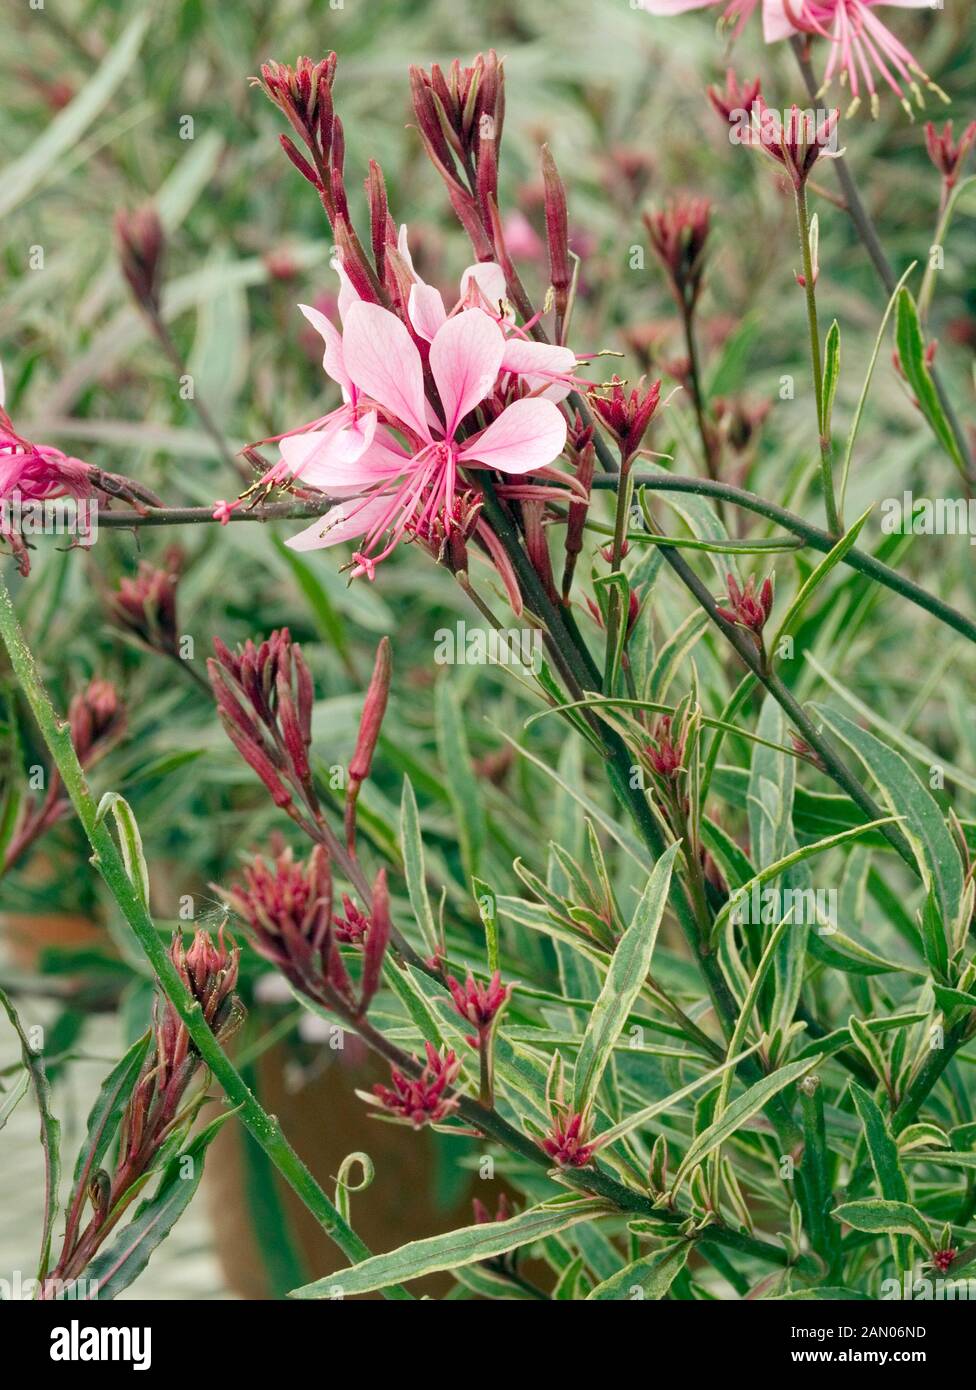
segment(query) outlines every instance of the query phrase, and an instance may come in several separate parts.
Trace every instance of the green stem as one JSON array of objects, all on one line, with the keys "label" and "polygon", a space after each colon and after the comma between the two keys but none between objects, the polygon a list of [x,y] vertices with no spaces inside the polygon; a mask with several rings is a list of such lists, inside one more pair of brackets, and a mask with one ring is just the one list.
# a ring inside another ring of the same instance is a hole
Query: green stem
[{"label": "green stem", "polygon": [[[714,497],[766,517],[801,538],[812,548],[826,554],[835,546],[836,538],[791,512],[748,491],[723,482],[679,475],[650,475],[634,474],[633,484],[654,491],[668,491]],[[976,624],[955,609],[863,551],[853,548],[843,556],[843,563],[902,596],[976,643]],[[103,512],[99,516],[99,527],[124,529],[187,524],[215,524],[211,507],[180,507]],[[330,499],[323,498],[314,502],[293,501],[274,503],[231,514],[230,523],[267,523],[272,521],[312,519],[328,512],[335,503]],[[598,489],[618,487],[617,474],[612,471],[594,479],[592,486]]]},{"label": "green stem", "polygon": [[[93,851],[93,861],[143,951],[163,991],[184,1024],[196,1050],[225,1093],[228,1103],[239,1111],[241,1121],[333,1241],[352,1263],[369,1257],[370,1250],[346,1222],[288,1142],[276,1118],[265,1111],[215,1039],[198,1004],[188,992],[146,907],[128,876],[124,863],[106,822],[97,818],[97,809],[75,751],[68,727],[57,718],[21,628],[6,584],[0,576],[0,633],[12,666]],[[390,1287],[387,1296],[400,1299],[413,1297],[401,1287]]]},{"label": "green stem", "polygon": [[[833,748],[819,732],[792,693],[764,663],[754,641],[741,630],[721,617],[716,604],[707,588],[679,554],[670,547],[661,547],[664,558],[737,652],[755,677],[773,697],[808,744],[821,758],[829,775],[873,821],[882,819],[885,813],[837,756]],[[881,832],[915,874],[920,873],[911,847],[901,831],[889,824],[880,827]]]},{"label": "green stem", "polygon": [[[598,690],[601,677],[577,630],[570,610],[552,603],[526,555],[511,517],[499,502],[489,479],[482,482],[485,499],[483,512],[511,559],[526,601],[546,624],[549,649],[578,691]],[[670,901],[704,980],[726,1041],[732,1036],[739,1008],[706,935],[700,929],[698,918],[683,886],[675,875],[672,879]],[[649,807],[644,792],[632,785],[633,757],[616,731],[598,721],[596,726],[607,750],[607,778],[620,803],[629,811],[640,834],[651,855],[658,859],[666,847],[661,830]],[[775,1096],[770,1104],[770,1113],[785,1149],[797,1144],[800,1132],[781,1096]],[[764,1075],[752,1057],[743,1064],[743,1073],[751,1084]],[[612,482],[617,485],[620,478],[614,473]]]},{"label": "green stem", "polygon": [[[950,190],[944,186],[942,199],[935,233],[934,246],[943,249],[957,201],[963,192],[976,184],[976,177],[970,177],[957,184]],[[934,291],[937,271],[930,254],[930,259],[925,271],[918,298],[918,311],[920,321],[924,327]]]},{"label": "green stem", "polygon": [[[879,279],[889,299],[894,292],[897,278],[886,256],[873,223],[862,202],[854,179],[844,157],[838,154],[831,161],[844,196],[846,210],[866,250]],[[972,458],[967,438],[941,380],[939,372],[934,365],[930,369],[931,376],[960,453],[967,466],[967,476],[972,477]],[[790,42],[811,100],[817,101],[819,86],[808,57],[806,38],[797,35]]]},{"label": "green stem", "polygon": [[[791,512],[748,491],[726,483],[670,474],[635,474],[632,480],[635,488],[642,487],[650,491],[674,492],[719,498],[762,516],[801,537],[814,549],[826,554],[836,546],[836,538]],[[976,623],[949,605],[867,553],[852,547],[843,557],[842,563],[905,598],[972,641],[976,643]],[[595,477],[591,486],[598,489],[617,487],[617,477],[610,475]]]},{"label": "green stem", "polygon": [[969,1034],[968,1019],[964,1019],[947,1033],[943,1040],[943,1046],[930,1052],[925,1062],[910,1085],[906,1094],[892,1117],[892,1131],[896,1136],[914,1121],[923,1103],[961,1046],[967,1041]]}]

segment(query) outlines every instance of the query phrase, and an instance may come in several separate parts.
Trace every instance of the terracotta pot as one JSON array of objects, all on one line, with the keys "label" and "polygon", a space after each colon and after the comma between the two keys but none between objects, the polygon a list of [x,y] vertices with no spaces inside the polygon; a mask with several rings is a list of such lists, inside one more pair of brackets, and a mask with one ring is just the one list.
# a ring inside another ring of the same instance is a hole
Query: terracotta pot
[{"label": "terracotta pot", "polygon": [[[466,1185],[464,1197],[448,1209],[436,1206],[431,1196],[434,1185],[436,1135],[370,1119],[370,1108],[355,1095],[355,1088],[368,1089],[376,1080],[388,1081],[388,1069],[365,1053],[356,1039],[350,1039],[344,1053],[329,1053],[328,1063],[299,1090],[288,1089],[285,1049],[272,1049],[260,1060],[258,1093],[266,1110],[277,1115],[288,1139],[330,1196],[334,1196],[335,1177],[345,1156],[358,1151],[369,1153],[377,1171],[371,1187],[352,1197],[351,1224],[375,1254],[405,1242],[471,1223],[471,1182]],[[268,1282],[248,1214],[241,1126],[227,1124],[219,1134],[207,1158],[204,1183],[209,1199],[217,1253],[229,1288],[243,1298],[269,1298]],[[309,1281],[349,1264],[287,1186],[275,1177],[294,1242],[306,1265]],[[452,1282],[449,1276],[439,1276],[410,1285],[415,1293],[443,1294]],[[483,1190],[488,1184],[478,1183],[479,1194],[489,1201]]]},{"label": "terracotta pot", "polygon": [[[8,961],[25,972],[36,972],[42,955],[46,949],[70,950],[113,949],[104,925],[87,913],[70,911],[41,911],[33,912],[0,912],[0,935]],[[41,891],[65,875],[65,865],[56,866],[45,852],[34,854],[22,873],[23,881]],[[87,871],[88,867],[76,862],[69,868],[80,875]]]}]

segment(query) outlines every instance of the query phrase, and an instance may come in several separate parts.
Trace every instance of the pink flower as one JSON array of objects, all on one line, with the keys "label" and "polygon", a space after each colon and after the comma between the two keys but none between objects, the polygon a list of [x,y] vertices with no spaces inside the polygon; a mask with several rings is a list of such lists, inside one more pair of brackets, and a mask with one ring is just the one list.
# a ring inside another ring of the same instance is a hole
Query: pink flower
[{"label": "pink flower", "polygon": [[[407,530],[423,530],[437,514],[452,515],[461,467],[483,466],[518,476],[548,466],[564,449],[566,425],[554,402],[531,397],[512,401],[480,433],[460,440],[461,423],[492,393],[506,356],[506,341],[498,324],[480,309],[466,309],[433,329],[427,361],[444,417],[426,400],[423,359],[405,324],[383,307],[360,301],[351,306],[345,316],[341,353],[350,378],[382,415],[385,423],[409,441],[406,450],[385,430],[353,461],[331,455],[317,466],[314,484],[333,494],[339,486],[356,499],[342,504],[288,542],[294,549],[307,550],[360,538],[353,575],[374,574],[376,564],[387,557]],[[423,311],[425,327],[434,328],[436,306],[429,296]]]},{"label": "pink flower", "polygon": [[874,11],[881,4],[903,8],[932,9],[930,0],[763,0],[763,22],[766,41],[771,43],[799,32],[822,36],[830,42],[831,48],[823,78],[825,88],[836,74],[849,82],[853,103],[847,114],[852,114],[860,104],[862,82],[869,96],[873,114],[877,115],[879,101],[875,75],[879,75],[899,98],[910,116],[911,108],[904,94],[902,84],[910,90],[920,106],[924,104],[918,78],[944,100],[949,100],[923,71],[914,57],[895,35],[878,19]]},{"label": "pink flower", "polygon": [[654,731],[656,746],[649,744],[646,750],[648,759],[657,775],[666,780],[674,779],[683,767],[687,733],[687,729],[683,726],[676,738],[672,732],[672,716],[663,716],[657,721]]},{"label": "pink flower", "polygon": [[[876,78],[880,77],[898,97],[910,116],[912,112],[903,90],[906,86],[920,105],[924,105],[919,80],[947,102],[945,94],[934,84],[902,42],[873,13],[882,4],[903,8],[932,9],[931,0],[762,0],[764,37],[769,44],[803,33],[822,37],[832,45],[824,75],[825,88],[836,74],[849,83],[853,99],[850,115],[860,106],[862,87],[868,93],[873,114],[877,114],[879,102]],[[757,5],[758,0],[639,0],[641,8],[654,15],[670,17],[688,11],[722,4],[724,22],[735,23],[737,36]]]},{"label": "pink flower", "polygon": [[931,161],[941,173],[947,190],[953,188],[957,182],[963,165],[970,150],[976,141],[976,121],[971,121],[957,141],[953,141],[953,123],[950,119],[939,133],[932,121],[926,125],[926,146]]}]

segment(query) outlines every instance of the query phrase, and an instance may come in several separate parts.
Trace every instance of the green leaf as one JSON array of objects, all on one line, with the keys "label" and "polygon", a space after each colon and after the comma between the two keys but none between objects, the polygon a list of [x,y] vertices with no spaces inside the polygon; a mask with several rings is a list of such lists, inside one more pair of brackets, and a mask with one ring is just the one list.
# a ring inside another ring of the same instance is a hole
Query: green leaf
[{"label": "green leaf", "polygon": [[875,368],[880,352],[888,322],[894,308],[898,294],[905,282],[915,268],[916,262],[913,262],[902,276],[890,298],[881,322],[848,437],[845,453],[840,489],[839,510],[843,512],[854,447],[861,423]]},{"label": "green leaf", "polygon": [[936,984],[933,988],[936,1001],[939,1007],[949,1014],[956,1009],[963,1008],[970,1010],[976,1009],[976,997],[965,991]]},{"label": "green leaf", "polygon": [[29,1071],[24,1067],[19,1077],[0,1104],[0,1132],[2,1130],[30,1087],[31,1080]]},{"label": "green leaf", "polygon": [[669,890],[674,860],[680,845],[675,842],[662,856],[655,866],[631,921],[616,946],[600,995],[595,1004],[578,1054],[574,1075],[574,1110],[585,1114],[592,1105],[604,1071],[610,1059],[614,1044],[646,979]]},{"label": "green leaf", "polygon": [[59,1190],[61,1170],[60,1157],[60,1125],[50,1107],[50,1088],[43,1059],[31,1046],[14,1005],[5,992],[0,987],[0,1003],[19,1039],[23,1061],[35,1093],[41,1124],[40,1134],[45,1163],[45,1198],[41,1245],[37,1279],[42,1283],[49,1269],[52,1236],[59,1205]]},{"label": "green leaf", "polygon": [[832,323],[825,340],[822,390],[822,401],[823,419],[822,432],[825,439],[830,440],[832,413],[840,372],[841,345],[839,325],[836,318]]},{"label": "green leaf", "polygon": [[204,1156],[210,1143],[220,1128],[234,1112],[228,1111],[218,1116],[194,1138],[184,1151],[173,1156],[166,1165],[155,1193],[140,1205],[132,1219],[111,1246],[92,1261],[86,1272],[89,1279],[97,1282],[99,1301],[112,1300],[132,1283],[145,1268],[153,1252],[167,1236],[195,1193],[202,1177]]},{"label": "green leaf", "polygon": [[915,1207],[902,1201],[878,1199],[869,1199],[844,1204],[834,1209],[831,1214],[835,1219],[863,1232],[875,1234],[906,1234],[915,1240],[927,1251],[932,1249],[931,1236],[925,1219]]},{"label": "green leaf", "polygon": [[917,1148],[951,1148],[950,1137],[936,1125],[924,1121],[909,1126],[900,1132],[897,1138],[897,1145],[900,1155]]},{"label": "green leaf", "polygon": [[390,1252],[372,1257],[347,1269],[341,1269],[292,1292],[291,1297],[309,1299],[361,1294],[384,1288],[395,1282],[405,1282],[438,1272],[493,1258],[582,1222],[610,1214],[613,1208],[599,1199],[569,1196],[532,1208],[505,1221],[482,1223],[410,1243]]},{"label": "green leaf", "polygon": [[438,747],[447,787],[457,823],[462,861],[467,879],[478,875],[486,837],[485,819],[481,790],[472,770],[466,734],[455,688],[448,678],[442,677],[435,687],[435,710]]},{"label": "green leaf", "polygon": [[774,1296],[770,1301],[875,1301],[869,1294],[853,1289],[841,1286],[819,1286]]},{"label": "green leaf", "polygon": [[99,803],[96,813],[95,824],[99,824],[111,810],[119,831],[120,849],[127,874],[138,895],[142,906],[148,909],[150,892],[149,876],[141,836],[135,816],[127,801],[117,792],[106,792]]},{"label": "green leaf", "polygon": [[896,342],[900,364],[922,412],[938,441],[965,479],[966,465],[946,416],[925,358],[925,342],[914,300],[906,286],[898,292],[896,304]]},{"label": "green leaf", "polygon": [[792,601],[770,646],[770,650],[775,654],[782,637],[794,632],[800,616],[817,590],[830,573],[843,559],[856,542],[874,506],[863,513],[820,561],[807,578]]},{"label": "green leaf", "polygon": [[493,973],[499,969],[498,908],[497,897],[491,886],[479,878],[475,878],[472,885],[481,920],[485,929],[487,962],[489,972]]},{"label": "green leaf", "polygon": [[438,953],[438,935],[427,889],[424,850],[415,795],[409,777],[405,776],[402,791],[400,823],[400,839],[408,894],[412,910],[431,957]]},{"label": "green leaf", "polygon": [[315,620],[320,633],[327,642],[333,645],[350,674],[354,674],[343,621],[316,570],[278,536],[273,536],[273,544],[290,569],[297,585]]},{"label": "green leaf", "polygon": [[87,128],[109,101],[134,63],[152,16],[152,10],[147,7],[136,7],[131,19],[95,73],[85,78],[72,101],[47,123],[42,134],[31,142],[26,152],[3,170],[0,176],[0,216],[4,216],[25,199],[57,169],[62,158],[81,138]]},{"label": "green leaf", "polygon": [[764,1077],[731,1103],[716,1122],[710,1125],[694,1139],[685,1154],[672,1182],[672,1193],[676,1192],[688,1176],[713,1150],[722,1145],[739,1129],[766,1106],[771,1098],[818,1066],[823,1059],[819,1055],[811,1059],[791,1063]]},{"label": "green leaf", "polygon": [[740,903],[749,899],[754,888],[758,889],[766,882],[777,877],[791,867],[848,841],[859,839],[866,831],[888,823],[895,817],[886,817],[876,821],[868,822],[852,831],[847,831],[828,837],[813,844],[800,847],[776,862],[763,869],[751,880],[737,889],[717,915],[712,928],[712,941],[718,939],[727,921]]},{"label": "green leaf", "polygon": [[949,948],[945,923],[934,893],[930,890],[921,913],[921,937],[926,961],[936,981],[943,981],[947,979],[949,967]]},{"label": "green leaf", "polygon": [[559,1278],[552,1294],[552,1301],[575,1301],[578,1282],[583,1269],[583,1261],[582,1256],[577,1256],[565,1268]]},{"label": "green leaf", "polygon": [[680,1240],[633,1262],[613,1276],[596,1286],[588,1295],[586,1301],[622,1300],[635,1297],[636,1290],[643,1299],[659,1300],[665,1297],[673,1281],[685,1266],[693,1243],[687,1240]]},{"label": "green leaf", "polygon": [[[856,1110],[863,1126],[864,1136],[878,1188],[882,1197],[895,1202],[906,1203],[909,1195],[906,1180],[900,1165],[898,1148],[885,1119],[874,1098],[863,1088],[852,1080],[850,1087]],[[907,1266],[909,1250],[900,1251],[899,1247],[903,1242],[904,1236],[892,1235],[892,1247],[900,1269]]]},{"label": "green leaf", "polygon": [[953,922],[959,910],[964,888],[964,875],[958,851],[937,803],[904,758],[877,738],[838,712],[822,706],[813,706],[816,714],[831,732],[850,747],[874,778],[889,809],[902,818],[901,828],[911,845],[927,888],[934,889],[945,921]]},{"label": "green leaf", "polygon": [[89,1179],[99,1168],[118,1127],[125,1106],[139,1075],[150,1041],[150,1032],[146,1031],[130,1048],[105,1079],[89,1114],[85,1141],[79,1150],[73,1177],[73,1191],[77,1191],[80,1185],[87,1187]]}]

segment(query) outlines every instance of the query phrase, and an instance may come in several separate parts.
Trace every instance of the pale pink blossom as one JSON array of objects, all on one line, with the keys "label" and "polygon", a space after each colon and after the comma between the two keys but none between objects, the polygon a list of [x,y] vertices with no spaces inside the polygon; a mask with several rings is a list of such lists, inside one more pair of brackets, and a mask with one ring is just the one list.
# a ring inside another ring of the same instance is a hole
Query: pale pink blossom
[{"label": "pale pink blossom", "polygon": [[349,498],[289,542],[294,549],[307,550],[360,539],[353,573],[370,575],[407,531],[422,532],[436,515],[453,515],[460,468],[489,467],[514,476],[539,471],[551,464],[565,447],[566,423],[553,401],[524,396],[506,405],[484,429],[466,438],[458,437],[463,423],[495,391],[508,347],[499,323],[480,308],[464,309],[440,323],[429,342],[427,363],[440,403],[436,411],[425,394],[424,361],[405,323],[383,307],[358,300],[346,309],[341,344],[345,372],[382,419],[370,444],[352,461],[321,447],[311,435],[293,437],[293,448],[318,449],[314,484],[330,494]]},{"label": "pale pink blossom", "polygon": [[877,78],[882,79],[899,98],[911,116],[911,109],[902,89],[907,87],[921,107],[924,103],[919,85],[920,80],[944,100],[948,100],[922,69],[910,51],[882,22],[875,13],[878,8],[889,7],[932,10],[930,0],[763,0],[763,24],[766,41],[772,43],[800,32],[823,37],[830,45],[823,80],[825,89],[836,75],[850,86],[853,102],[849,114],[861,103],[862,91],[867,93],[874,115],[878,110]]},{"label": "pale pink blossom", "polygon": [[[830,44],[823,84],[825,89],[835,76],[849,85],[853,99],[851,115],[867,93],[874,114],[878,114],[878,79],[891,88],[911,115],[911,108],[905,96],[906,87],[920,105],[924,105],[919,83],[923,83],[944,100],[948,100],[922,69],[913,55],[876,15],[875,11],[886,6],[915,9],[932,9],[931,0],[762,0],[763,31],[768,44],[803,34],[819,36]],[[756,8],[759,0],[639,0],[640,7],[653,15],[669,17],[692,10],[721,6],[723,22],[735,23],[737,35]]]}]

